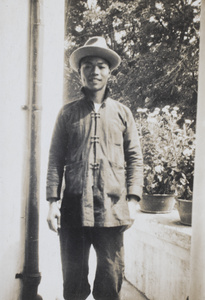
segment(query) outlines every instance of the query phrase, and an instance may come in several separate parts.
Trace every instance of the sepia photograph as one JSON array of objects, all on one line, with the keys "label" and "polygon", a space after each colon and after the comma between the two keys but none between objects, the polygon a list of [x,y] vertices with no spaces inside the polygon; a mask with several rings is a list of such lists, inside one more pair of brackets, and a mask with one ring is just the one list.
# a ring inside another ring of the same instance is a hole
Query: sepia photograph
[{"label": "sepia photograph", "polygon": [[0,180],[1,202],[1,247],[0,251],[1,285],[0,300],[205,300],[205,132],[205,0],[4,0],[0,0],[0,38],[1,42],[0,69],[1,118],[0,129],[1,154],[0,159],[1,176]]}]

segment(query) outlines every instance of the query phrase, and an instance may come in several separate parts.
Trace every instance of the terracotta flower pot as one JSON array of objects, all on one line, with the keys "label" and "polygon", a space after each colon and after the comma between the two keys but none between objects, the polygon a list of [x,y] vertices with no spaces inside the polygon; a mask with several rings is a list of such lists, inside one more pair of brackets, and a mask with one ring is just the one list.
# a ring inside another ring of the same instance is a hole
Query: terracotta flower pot
[{"label": "terracotta flower pot", "polygon": [[147,194],[143,194],[143,196],[140,202],[140,208],[142,212],[149,213],[169,213],[173,210],[175,202],[175,195],[171,194],[152,194],[154,195]]},{"label": "terracotta flower pot", "polygon": [[179,213],[180,219],[180,221],[182,224],[191,226],[192,224],[192,200],[177,199],[177,208]]}]

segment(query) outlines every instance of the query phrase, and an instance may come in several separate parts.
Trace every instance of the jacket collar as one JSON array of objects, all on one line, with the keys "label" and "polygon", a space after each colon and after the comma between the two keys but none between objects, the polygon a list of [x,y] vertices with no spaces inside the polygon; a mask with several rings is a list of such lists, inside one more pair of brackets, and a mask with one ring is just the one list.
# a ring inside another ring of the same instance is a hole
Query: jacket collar
[{"label": "jacket collar", "polygon": [[[87,89],[84,87],[82,87],[81,91],[84,95],[87,102],[93,102],[89,100],[91,99],[89,99]],[[110,94],[110,90],[107,86],[105,92],[103,102],[106,101],[107,97],[108,98]]]}]

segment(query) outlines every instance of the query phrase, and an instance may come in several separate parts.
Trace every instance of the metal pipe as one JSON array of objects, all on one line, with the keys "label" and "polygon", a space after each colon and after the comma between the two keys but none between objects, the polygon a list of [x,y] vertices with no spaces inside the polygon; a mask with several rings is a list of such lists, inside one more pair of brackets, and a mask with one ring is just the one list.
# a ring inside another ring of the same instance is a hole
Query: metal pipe
[{"label": "metal pipe", "polygon": [[30,300],[43,299],[36,293],[41,279],[41,275],[39,271],[39,197],[40,191],[39,187],[40,167],[40,130],[41,112],[42,68],[43,44],[43,0],[30,0],[30,47],[29,51],[30,67],[29,101],[28,113],[29,111],[29,145],[28,143],[29,159],[28,186],[28,196],[26,206],[25,255],[23,272],[20,274],[16,274],[16,278],[22,279],[22,287],[21,300]]}]

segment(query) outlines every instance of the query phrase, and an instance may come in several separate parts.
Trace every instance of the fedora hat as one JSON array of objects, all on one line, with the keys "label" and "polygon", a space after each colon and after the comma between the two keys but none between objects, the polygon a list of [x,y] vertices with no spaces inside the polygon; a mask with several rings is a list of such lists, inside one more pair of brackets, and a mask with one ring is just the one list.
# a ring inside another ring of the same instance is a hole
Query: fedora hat
[{"label": "fedora hat", "polygon": [[119,63],[120,64],[121,60],[120,56],[114,51],[109,48],[106,43],[105,38],[96,36],[89,39],[88,40],[84,45],[84,46],[80,47],[73,52],[70,57],[70,64],[71,68],[78,72],[80,62],[82,58],[89,56],[94,56],[102,58],[109,62],[110,69],[111,71],[118,67]]}]

